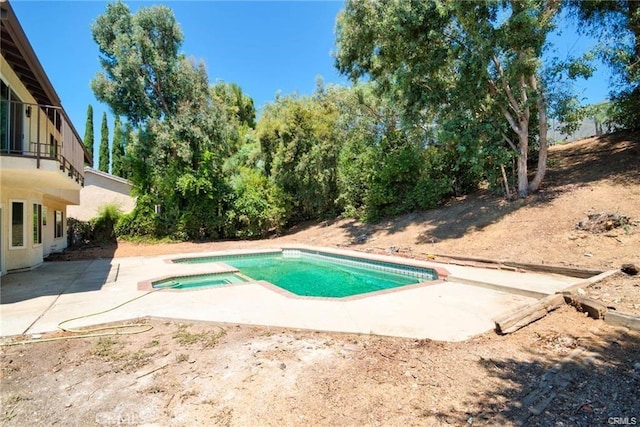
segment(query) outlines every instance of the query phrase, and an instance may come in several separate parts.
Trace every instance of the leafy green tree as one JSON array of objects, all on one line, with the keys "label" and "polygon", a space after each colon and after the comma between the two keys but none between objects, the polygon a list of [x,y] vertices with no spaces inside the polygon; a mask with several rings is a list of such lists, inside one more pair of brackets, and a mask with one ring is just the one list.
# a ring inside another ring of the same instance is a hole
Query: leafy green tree
[{"label": "leafy green tree", "polygon": [[[554,26],[554,18],[559,10],[559,2],[550,0],[467,2],[460,1],[442,2],[405,1],[399,2],[368,2],[355,0],[347,2],[337,21],[337,46],[336,64],[339,70],[354,80],[366,76],[377,82],[381,92],[402,104],[404,118],[418,124],[429,117],[441,117],[443,109],[468,115],[468,122],[489,112],[489,118],[504,144],[513,151],[517,160],[518,194],[523,197],[538,189],[546,171],[547,143],[547,102],[539,73],[541,57],[547,36]],[[528,157],[533,140],[537,149],[538,162],[536,172],[529,182]]]},{"label": "leafy green tree", "polygon": [[212,86],[212,98],[218,103],[226,107],[228,116],[235,118],[242,124],[250,128],[255,128],[255,123],[256,113],[253,99],[242,91],[241,87],[234,83],[227,83],[220,81]]},{"label": "leafy green tree", "polygon": [[335,104],[324,93],[318,93],[313,97],[283,96],[265,107],[256,129],[264,160],[264,170],[282,191],[287,203],[287,220],[291,223],[324,217],[336,213],[340,210],[336,203],[338,193],[336,169],[340,148],[340,142],[335,124],[338,117],[338,111]]},{"label": "leafy green tree", "polygon": [[126,136],[125,131],[118,115],[115,117],[114,128],[111,159],[112,163],[111,167],[112,171],[112,174],[121,177],[126,178],[125,165],[125,152]]},{"label": "leafy green tree", "polygon": [[[418,209],[432,208],[444,198],[453,192],[453,180],[446,174],[450,171],[440,169],[433,155],[439,152],[425,146],[431,134],[415,126],[402,123],[400,106],[375,94],[374,84],[366,84],[343,90],[339,101],[340,115],[338,126],[343,143],[338,163],[338,177],[339,201],[344,207],[346,215],[353,216],[369,221],[376,221],[386,216],[392,216]],[[466,176],[466,171],[461,171],[459,177]]]},{"label": "leafy green tree", "polygon": [[93,117],[93,110],[92,105],[89,104],[87,110],[87,116],[86,123],[85,127],[84,144],[89,154],[89,158],[91,159],[91,164],[88,166],[93,167],[93,152],[94,140]]},{"label": "leafy green tree", "polygon": [[122,232],[141,232],[172,236],[179,239],[207,239],[220,237],[224,231],[225,213],[231,202],[231,191],[222,170],[223,159],[230,154],[229,141],[237,140],[236,130],[230,123],[225,108],[212,100],[204,64],[189,60],[179,51],[183,36],[171,10],[163,6],[146,7],[133,14],[123,2],[108,4],[105,14],[98,17],[92,28],[93,37],[100,49],[103,70],[92,80],[92,87],[98,99],[108,104],[116,115],[123,115],[138,129],[135,138],[127,142],[126,153],[131,170],[131,179],[138,197],[135,211],[123,220]]},{"label": "leafy green tree", "polygon": [[281,231],[285,224],[286,214],[286,207],[283,202],[285,200],[281,191],[274,182],[264,175],[260,169],[244,166],[240,166],[236,171],[231,182],[233,194],[232,208],[226,212],[226,230],[228,235],[247,238],[264,237],[268,232]]},{"label": "leafy green tree", "polygon": [[154,119],[159,120],[176,112],[180,101],[181,83],[175,77],[183,66],[184,55],[178,52],[183,40],[183,35],[171,10],[163,6],[141,8],[136,14],[132,15],[127,5],[120,1],[108,4],[105,14],[99,16],[91,27],[93,37],[99,47],[101,55],[100,62],[103,69],[91,82],[91,87],[99,100],[108,104],[116,115],[124,116],[135,125]]},{"label": "leafy green tree", "polygon": [[109,145],[109,132],[107,122],[107,116],[105,111],[102,116],[101,129],[101,139],[99,151],[99,170],[109,173],[110,154]]}]

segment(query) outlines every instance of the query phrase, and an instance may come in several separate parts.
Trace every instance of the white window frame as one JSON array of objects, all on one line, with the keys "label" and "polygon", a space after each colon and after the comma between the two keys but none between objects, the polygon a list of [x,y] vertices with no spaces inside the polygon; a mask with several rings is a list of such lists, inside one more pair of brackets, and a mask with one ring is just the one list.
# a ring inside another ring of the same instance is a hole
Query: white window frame
[{"label": "white window frame", "polygon": [[[54,227],[54,239],[60,239],[64,238],[64,218],[65,214],[64,211],[58,210],[54,210],[54,219],[53,223]],[[61,235],[57,236],[58,227],[57,218],[57,213],[60,212],[61,214],[61,221],[62,225],[61,230]]]},{"label": "white window frame", "polygon": [[[33,202],[32,207],[33,211],[31,216],[33,220],[31,231],[35,232],[37,229],[38,235],[37,234],[38,241],[36,241],[36,236],[32,232],[32,237],[33,247],[37,247],[42,246],[43,237],[42,234],[43,228],[42,213],[43,207],[42,203],[37,202]],[[39,207],[39,218],[37,218],[38,205]],[[36,225],[38,228],[36,229]]]},{"label": "white window frame", "polygon": [[[9,211],[9,250],[26,249],[26,243],[27,239],[26,234],[27,226],[26,228],[27,209],[26,211],[27,204],[26,200],[16,199],[12,199],[8,201],[10,206]],[[21,203],[23,206],[23,216],[22,220],[23,224],[22,231],[22,246],[14,246],[13,235],[13,207],[14,203]]]}]

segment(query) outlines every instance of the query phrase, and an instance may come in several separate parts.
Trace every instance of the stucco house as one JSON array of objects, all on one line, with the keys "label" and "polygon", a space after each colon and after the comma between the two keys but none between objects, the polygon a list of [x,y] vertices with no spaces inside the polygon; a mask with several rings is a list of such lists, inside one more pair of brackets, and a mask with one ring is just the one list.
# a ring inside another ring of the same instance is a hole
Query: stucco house
[{"label": "stucco house", "polygon": [[8,0],[0,0],[0,96],[0,273],[32,268],[42,263],[44,258],[51,253],[63,250],[67,247],[66,224],[66,206],[80,204],[80,191],[84,184],[84,164],[90,162],[89,155],[26,36]]},{"label": "stucco house", "polygon": [[80,193],[80,204],[77,206],[69,206],[67,210],[68,216],[83,221],[87,221],[97,216],[100,211],[105,205],[110,204],[117,206],[122,213],[130,213],[135,207],[136,199],[130,195],[133,187],[131,182],[120,177],[95,169],[88,167],[84,167],[84,186]]}]

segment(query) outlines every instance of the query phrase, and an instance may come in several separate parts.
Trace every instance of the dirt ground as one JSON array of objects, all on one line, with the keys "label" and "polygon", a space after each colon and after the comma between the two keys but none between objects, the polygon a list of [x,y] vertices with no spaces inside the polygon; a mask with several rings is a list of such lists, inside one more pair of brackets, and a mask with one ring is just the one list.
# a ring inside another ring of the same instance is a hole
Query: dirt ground
[{"label": "dirt ground", "polygon": [[[0,401],[2,425],[231,425],[235,426],[272,425],[498,425],[575,426],[640,424],[640,332],[610,326],[565,306],[525,328],[503,337],[491,331],[461,343],[454,343],[249,326],[138,319],[154,328],[137,334],[61,340],[0,347]],[[442,260],[468,256],[504,261],[571,266],[603,270],[618,269],[626,262],[640,266],[640,141],[637,135],[620,134],[551,148],[549,172],[542,191],[525,201],[508,202],[488,193],[452,200],[438,210],[412,214],[370,226],[343,218],[301,226],[286,235],[265,240],[143,245],[126,242],[64,253],[56,259],[135,256],[274,246],[286,243],[303,243]],[[640,277],[620,273],[582,289],[582,293],[620,312],[640,315]],[[588,222],[598,212],[625,218],[618,224]],[[40,341],[63,334],[41,337]]]}]

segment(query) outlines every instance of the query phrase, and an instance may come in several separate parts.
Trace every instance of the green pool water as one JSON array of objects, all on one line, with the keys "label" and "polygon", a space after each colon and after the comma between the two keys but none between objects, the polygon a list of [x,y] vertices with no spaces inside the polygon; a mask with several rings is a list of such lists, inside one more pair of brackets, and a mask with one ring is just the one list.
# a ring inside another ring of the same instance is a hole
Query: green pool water
[{"label": "green pool water", "polygon": [[206,259],[181,260],[181,262],[222,262],[236,268],[244,275],[256,280],[264,280],[299,296],[330,297],[336,298],[356,295],[418,283],[424,280],[407,275],[343,264],[326,260],[302,256],[293,258],[283,257],[282,255],[256,256],[247,255],[240,257],[218,257]]},{"label": "green pool water", "polygon": [[239,276],[232,273],[223,273],[221,274],[213,274],[193,276],[177,277],[158,281],[153,283],[154,288],[187,289],[211,286],[216,286],[229,284],[246,282],[246,280]]}]

